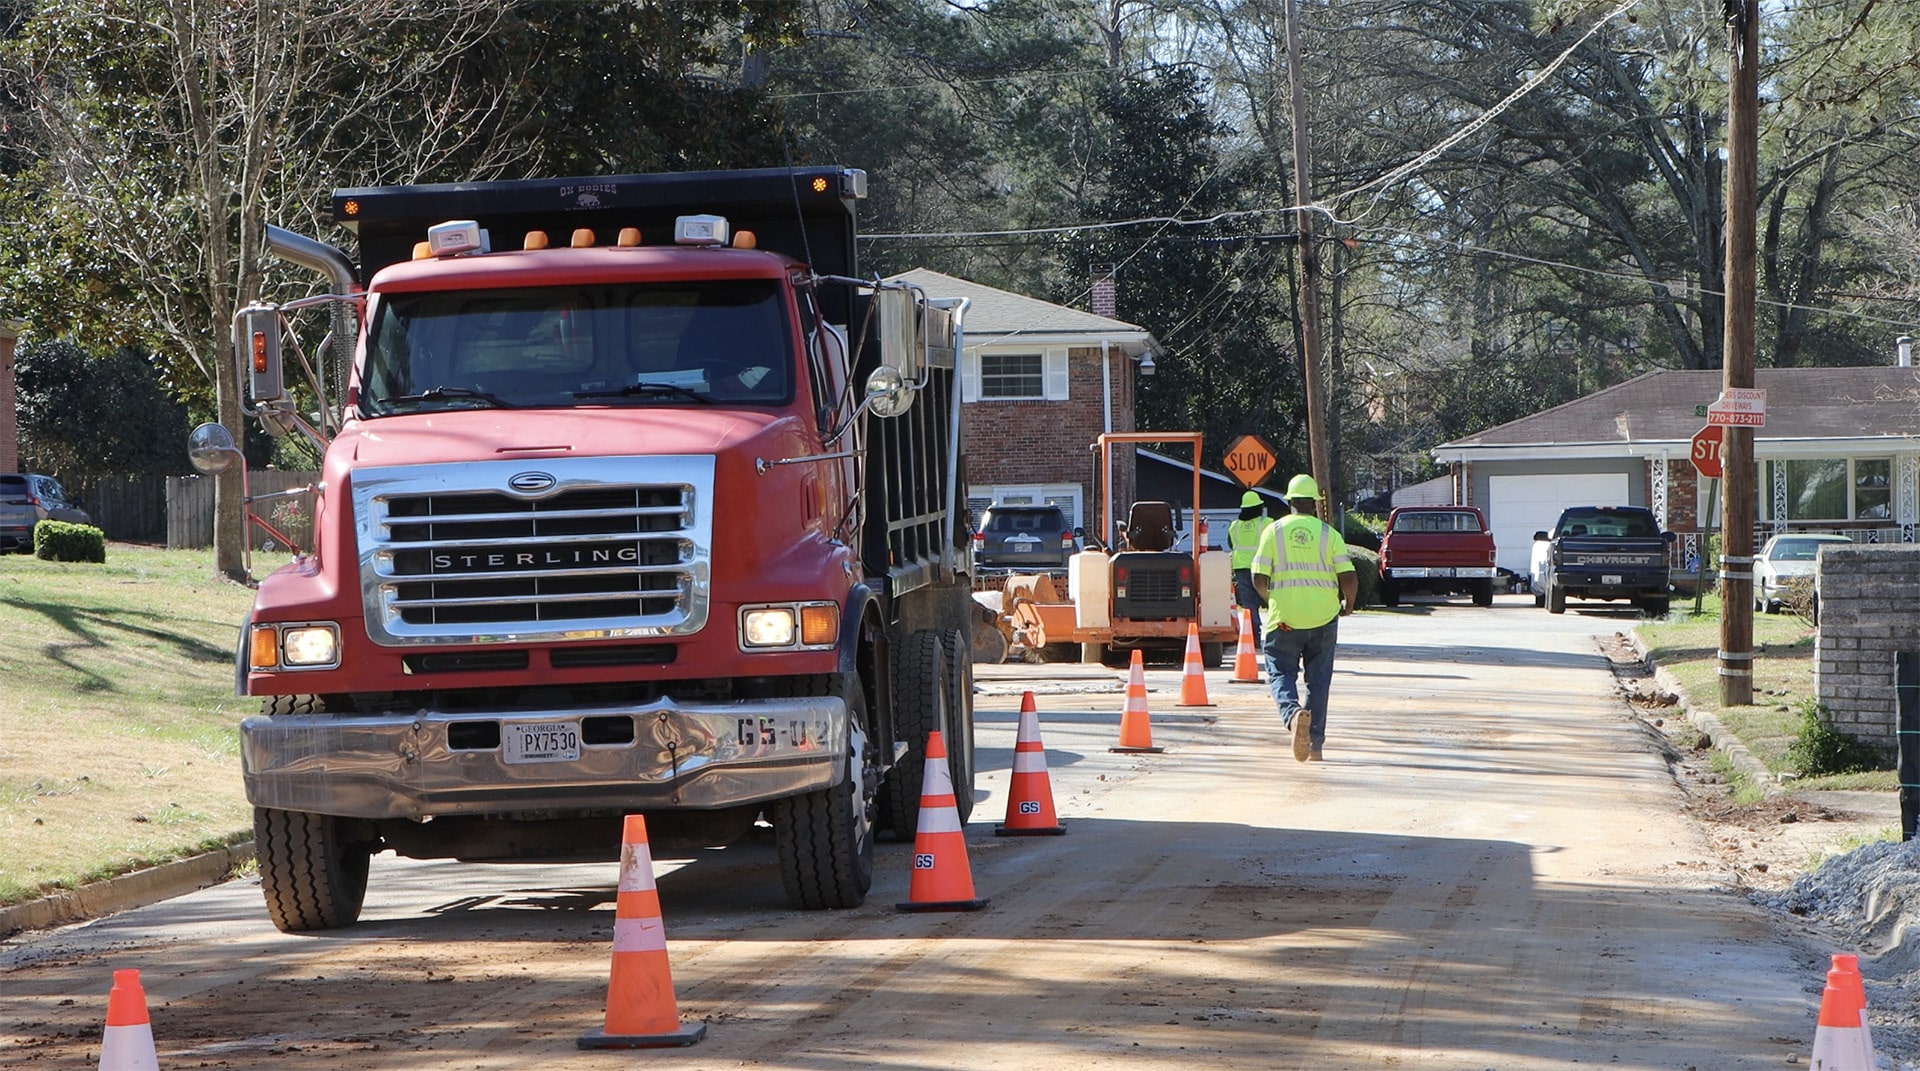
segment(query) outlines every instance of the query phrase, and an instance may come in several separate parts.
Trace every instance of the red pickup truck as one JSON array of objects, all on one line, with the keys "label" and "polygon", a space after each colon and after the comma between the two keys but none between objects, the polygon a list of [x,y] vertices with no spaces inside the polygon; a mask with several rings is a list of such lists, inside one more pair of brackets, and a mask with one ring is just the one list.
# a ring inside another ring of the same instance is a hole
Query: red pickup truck
[{"label": "red pickup truck", "polygon": [[1411,506],[1395,508],[1390,514],[1381,546],[1379,591],[1382,604],[1395,607],[1403,595],[1421,592],[1438,595],[1469,594],[1475,606],[1491,606],[1497,572],[1495,542],[1479,509],[1468,506]]}]

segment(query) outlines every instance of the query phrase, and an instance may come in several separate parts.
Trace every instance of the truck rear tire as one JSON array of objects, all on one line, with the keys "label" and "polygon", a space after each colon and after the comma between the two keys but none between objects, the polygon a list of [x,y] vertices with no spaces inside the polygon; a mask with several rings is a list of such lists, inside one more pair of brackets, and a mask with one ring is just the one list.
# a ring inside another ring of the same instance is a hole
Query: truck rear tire
[{"label": "truck rear tire", "polygon": [[1663,618],[1670,612],[1670,600],[1668,596],[1657,596],[1647,598],[1639,601],[1639,607],[1644,615],[1651,618]]},{"label": "truck rear tire", "polygon": [[1494,584],[1493,579],[1479,579],[1471,582],[1471,598],[1473,605],[1481,607],[1489,607],[1493,606]]},{"label": "truck rear tire", "polygon": [[949,768],[958,815],[962,825],[968,821],[974,808],[976,771],[973,708],[974,678],[971,660],[964,654],[970,641],[960,630],[951,630],[946,634],[944,646],[948,661],[947,678],[949,693],[945,739],[949,756]]},{"label": "truck rear tire", "polygon": [[[866,756],[850,750],[846,774],[840,784],[795,797],[776,800],[769,806],[779,858],[783,884],[790,903],[801,910],[843,909],[861,906],[872,884],[875,811],[866,788],[877,776],[877,764],[868,764]],[[847,700],[850,721],[860,728],[870,725],[864,691],[856,674],[836,679],[832,690]],[[873,752],[870,739],[862,750]]]},{"label": "truck rear tire", "polygon": [[1378,584],[1378,594],[1381,604],[1388,607],[1394,607],[1398,605],[1400,600],[1399,588],[1395,582],[1383,579]]},{"label": "truck rear tire", "polygon": [[329,815],[261,808],[254,808],[255,850],[264,898],[273,924],[287,933],[340,928],[353,924],[359,918],[369,880],[371,846],[346,839],[343,820]]},{"label": "truck rear tire", "polygon": [[1546,594],[1546,602],[1549,613],[1556,614],[1563,614],[1566,609],[1566,603],[1567,597],[1564,589],[1556,579],[1549,581],[1548,590]]},{"label": "truck rear tire", "polygon": [[880,796],[883,822],[895,840],[911,842],[915,837],[924,779],[928,733],[935,730],[947,731],[949,719],[947,708],[953,691],[948,683],[948,663],[940,631],[925,629],[910,632],[891,653],[890,662],[895,739],[906,744],[905,752],[886,775]]}]

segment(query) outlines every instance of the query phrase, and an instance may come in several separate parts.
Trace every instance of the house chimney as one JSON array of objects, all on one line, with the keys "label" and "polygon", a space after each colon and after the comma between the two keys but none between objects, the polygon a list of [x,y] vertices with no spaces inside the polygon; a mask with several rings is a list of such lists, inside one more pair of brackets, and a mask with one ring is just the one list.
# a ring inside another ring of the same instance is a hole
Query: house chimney
[{"label": "house chimney", "polygon": [[1116,315],[1116,286],[1115,279],[1116,267],[1112,265],[1096,265],[1091,268],[1090,311],[1096,315],[1112,318]]},{"label": "house chimney", "polygon": [[1912,337],[1903,334],[1896,339],[1897,367],[1912,367]]}]

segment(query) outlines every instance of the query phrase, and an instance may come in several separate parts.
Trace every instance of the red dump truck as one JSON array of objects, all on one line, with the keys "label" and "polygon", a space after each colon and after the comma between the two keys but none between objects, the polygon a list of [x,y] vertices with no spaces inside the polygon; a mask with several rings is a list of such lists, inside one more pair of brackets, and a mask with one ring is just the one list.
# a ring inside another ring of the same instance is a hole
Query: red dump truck
[{"label": "red dump truck", "polygon": [[[928,731],[944,731],[962,818],[972,806],[971,622],[956,369],[965,303],[857,276],[854,233],[865,173],[828,167],[345,189],[332,194],[332,218],[356,236],[359,256],[271,227],[272,251],[327,277],[328,294],[243,309],[234,328],[250,412],[274,431],[310,435],[325,451],[314,499],[314,545],[262,581],[238,646],[238,687],[264,703],[240,728],[264,896],[276,925],[287,931],[339,927],[357,920],[374,853],[480,861],[617,859],[622,815],[645,813],[656,846],[721,845],[770,823],[787,897],[798,908],[855,907],[869,890],[875,831],[914,836]],[[328,313],[339,353],[299,364],[347,368],[335,409],[319,376],[297,393],[287,387],[308,310]],[[238,457],[225,428],[205,425],[189,444],[197,465],[216,472]]]}]

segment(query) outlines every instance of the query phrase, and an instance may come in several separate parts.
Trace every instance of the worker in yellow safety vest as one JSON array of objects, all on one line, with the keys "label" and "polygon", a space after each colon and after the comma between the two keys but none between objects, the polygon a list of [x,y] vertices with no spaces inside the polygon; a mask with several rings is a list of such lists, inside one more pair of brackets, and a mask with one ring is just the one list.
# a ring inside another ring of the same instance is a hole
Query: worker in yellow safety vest
[{"label": "worker in yellow safety vest", "polygon": [[[1353,611],[1359,583],[1341,533],[1315,515],[1321,492],[1312,476],[1301,474],[1290,480],[1286,494],[1291,513],[1267,527],[1259,541],[1251,567],[1257,592],[1266,605],[1263,647],[1271,690],[1298,762],[1321,760],[1339,619]],[[1297,685],[1304,668],[1304,699]]]},{"label": "worker in yellow safety vest", "polygon": [[1253,579],[1252,564],[1261,534],[1271,522],[1266,513],[1263,499],[1257,492],[1249,491],[1243,495],[1238,519],[1229,525],[1227,536],[1235,605],[1250,610],[1253,634],[1259,635],[1262,627],[1264,599],[1259,596]]}]

